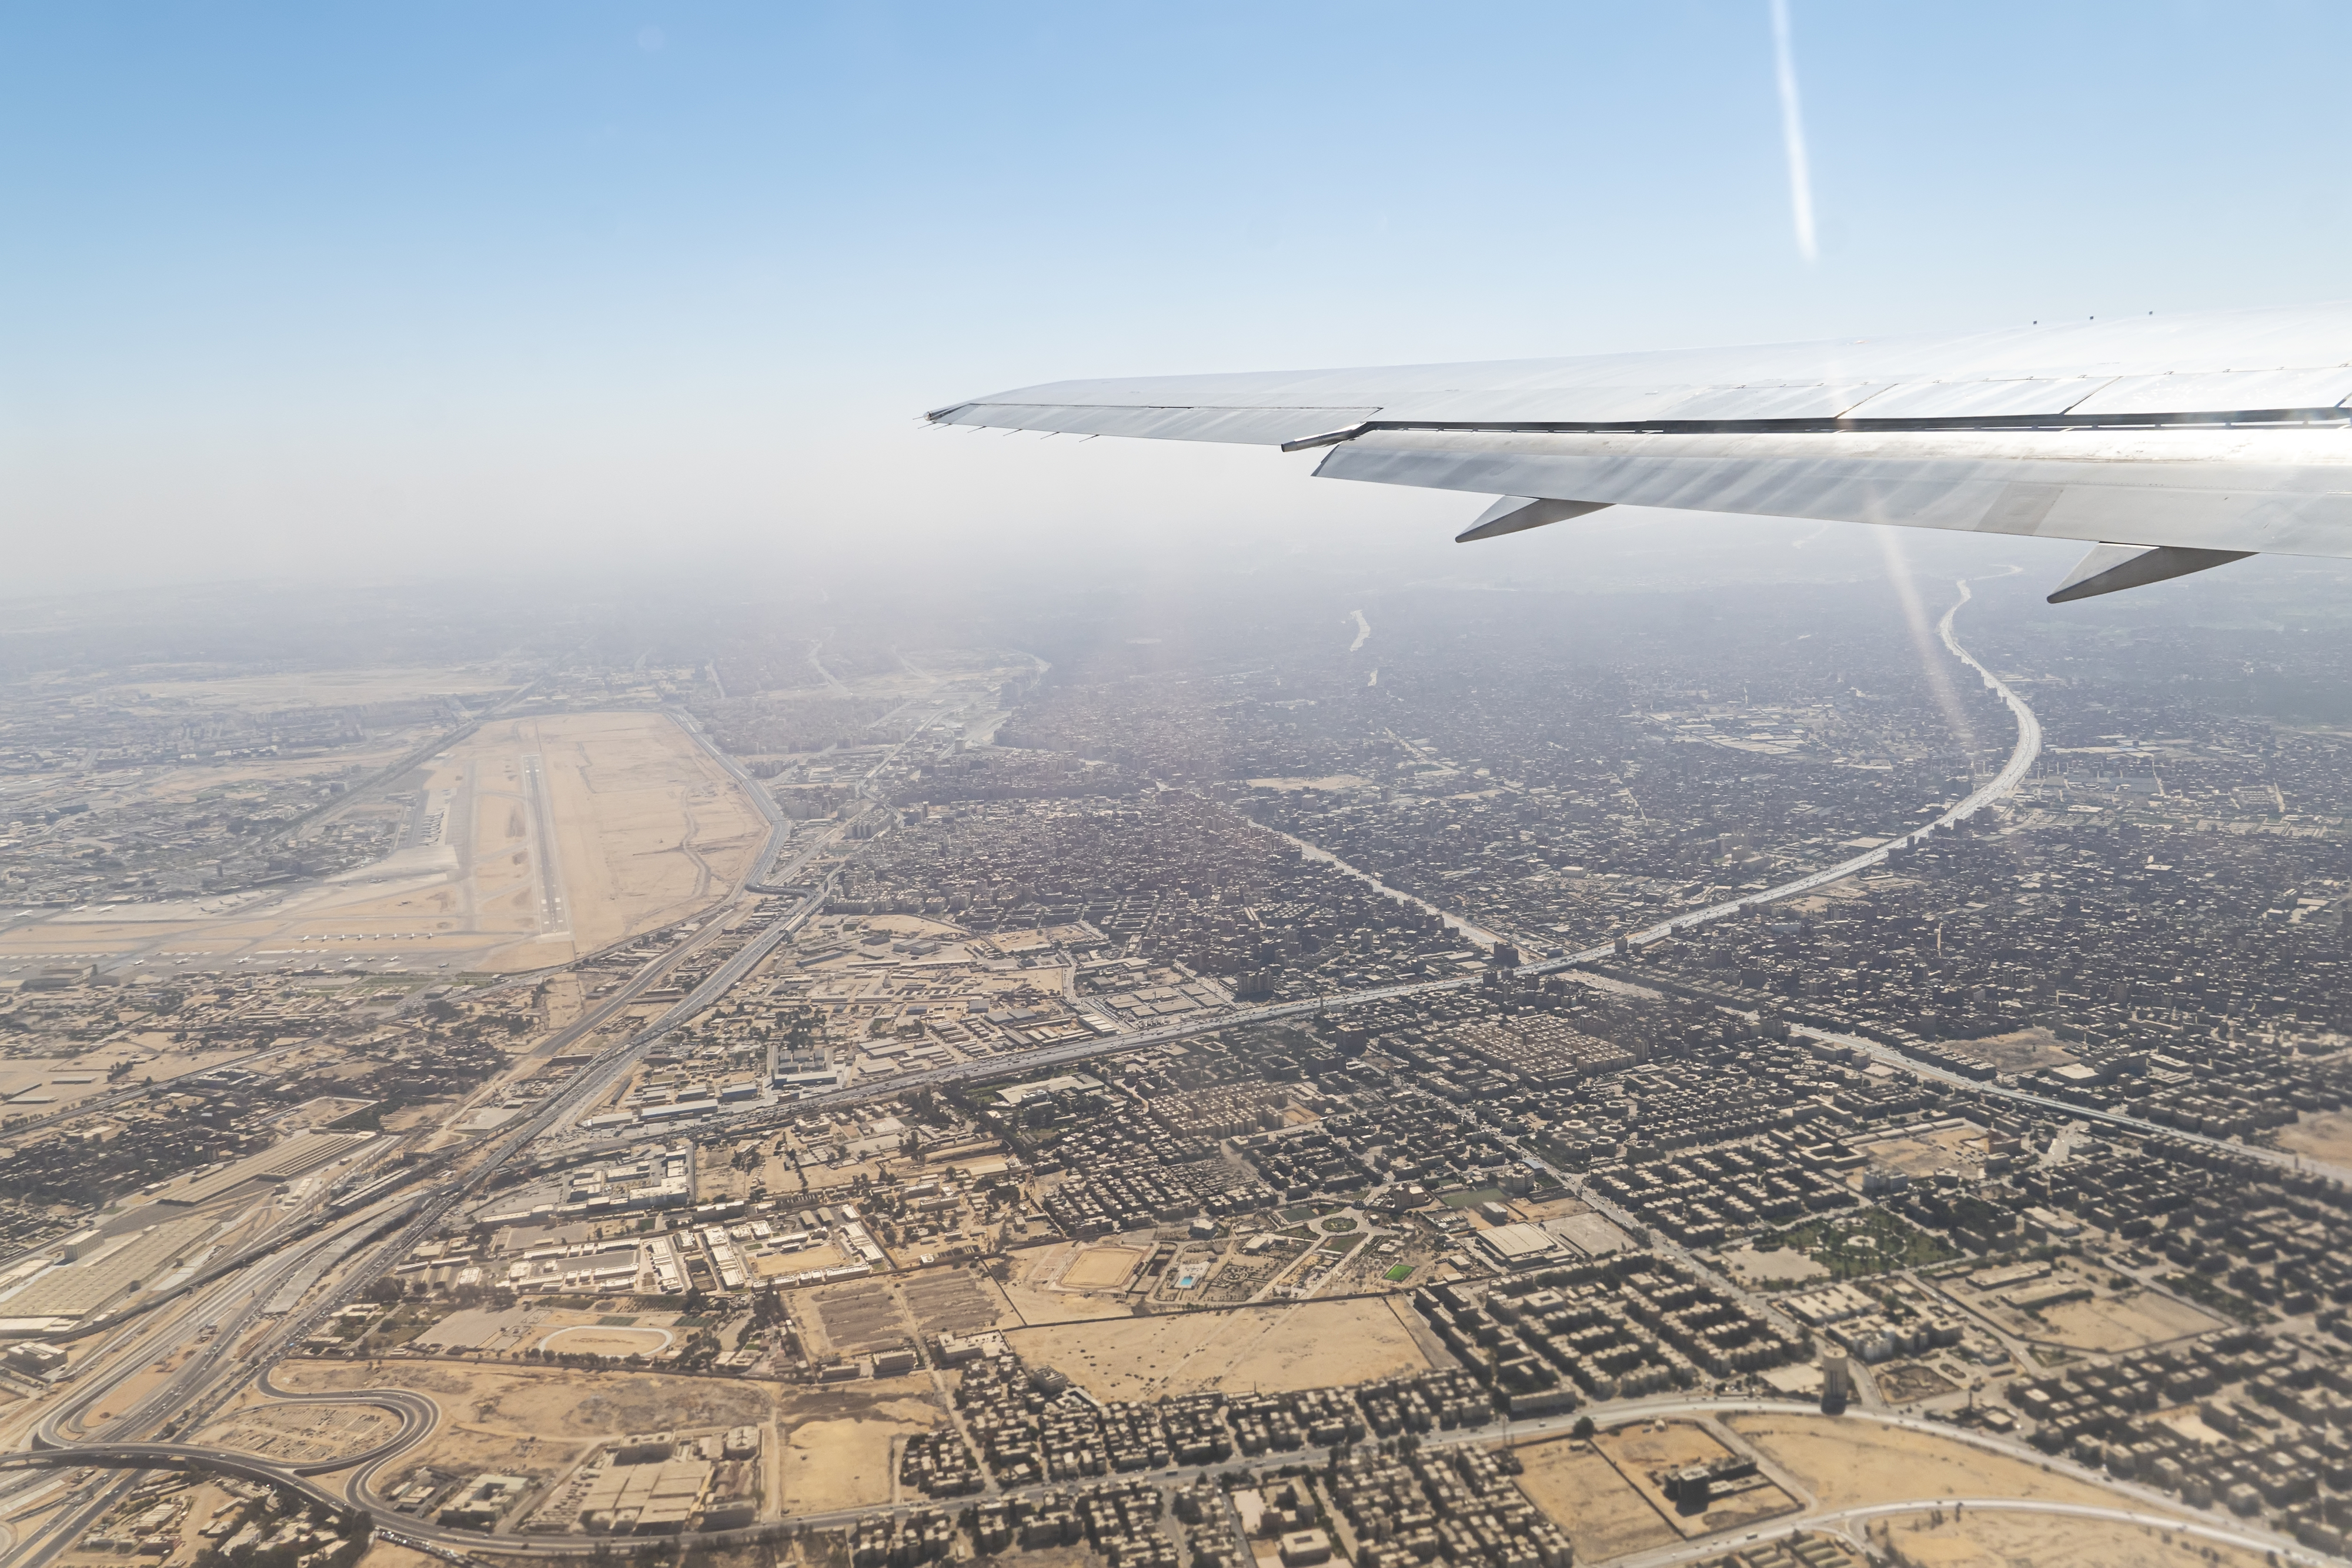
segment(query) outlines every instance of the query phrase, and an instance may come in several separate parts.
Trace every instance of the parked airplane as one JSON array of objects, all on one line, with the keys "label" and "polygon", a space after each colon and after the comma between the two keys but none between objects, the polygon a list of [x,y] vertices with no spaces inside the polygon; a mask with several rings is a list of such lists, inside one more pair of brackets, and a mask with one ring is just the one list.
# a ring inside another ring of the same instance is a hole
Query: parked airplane
[{"label": "parked airplane", "polygon": [[2058,603],[2184,575],[2260,553],[2352,557],[2352,302],[2321,306],[2034,326],[1995,332],[1392,368],[1063,382],[1010,391],[931,411],[935,423],[1328,449],[1317,476],[1499,495],[1457,539],[1488,539],[1622,504],[2092,540],[2095,546],[2049,598]]}]

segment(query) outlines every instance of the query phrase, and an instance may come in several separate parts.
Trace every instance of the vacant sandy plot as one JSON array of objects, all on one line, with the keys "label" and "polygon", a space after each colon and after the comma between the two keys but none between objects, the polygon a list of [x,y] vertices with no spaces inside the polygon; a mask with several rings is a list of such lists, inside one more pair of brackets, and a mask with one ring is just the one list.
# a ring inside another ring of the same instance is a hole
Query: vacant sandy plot
[{"label": "vacant sandy plot", "polygon": [[1138,1249],[1117,1247],[1093,1247],[1083,1250],[1062,1275],[1059,1282],[1066,1288],[1077,1290],[1116,1290],[1123,1286],[1145,1254]]},{"label": "vacant sandy plot", "polygon": [[2253,1568],[2263,1557],[2168,1531],[2121,1523],[2021,1513],[1963,1510],[1958,1515],[1926,1513],[1874,1523],[1869,1532],[1873,1543],[1900,1552],[1899,1561],[1923,1568],[2014,1568],[2020,1564],[2063,1564],[2067,1568],[2161,1568],[2165,1565],[2219,1563],[2231,1568]]},{"label": "vacant sandy plot", "polygon": [[1578,1562],[1599,1562],[1675,1543],[1681,1535],[1607,1459],[1585,1443],[1561,1438],[1524,1446],[1517,1450],[1526,1468],[1516,1482],[1521,1491],[1571,1539]]},{"label": "vacant sandy plot", "polygon": [[420,1551],[390,1542],[380,1532],[373,1538],[365,1553],[360,1560],[358,1568],[443,1568],[439,1559]]},{"label": "vacant sandy plot", "polygon": [[1874,1140],[1855,1146],[1872,1167],[1925,1177],[1945,1168],[1958,1169],[1969,1164],[1980,1164],[1988,1149],[1986,1135],[1982,1130],[1968,1124],[1964,1127],[1937,1129],[1921,1135]]},{"label": "vacant sandy plot", "polygon": [[[2041,1279],[1988,1291],[1967,1289],[1951,1292],[1967,1309],[2000,1330],[2034,1341],[2099,1353],[2119,1353],[2226,1327],[2220,1316],[2157,1291],[2132,1286],[2111,1291],[2102,1272],[2060,1265]],[[2081,1300],[2052,1301],[2032,1313],[2013,1303],[2012,1297],[2031,1302],[2071,1290],[2087,1292]]]},{"label": "vacant sandy plot", "polygon": [[893,1440],[936,1427],[945,1418],[927,1377],[878,1379],[860,1385],[855,1394],[794,1396],[780,1458],[783,1505],[789,1514],[887,1502],[891,1492]]},{"label": "vacant sandy plot", "polygon": [[396,1416],[374,1406],[253,1403],[207,1426],[197,1440],[206,1445],[301,1464],[359,1453],[392,1437],[400,1426]]},{"label": "vacant sandy plot", "polygon": [[1007,1331],[1014,1348],[1028,1363],[1052,1364],[1104,1400],[1145,1400],[1212,1389],[1231,1393],[1288,1390],[1329,1385],[1424,1370],[1430,1364],[1388,1301],[1353,1300],[1050,1325]]},{"label": "vacant sandy plot", "polygon": [[775,1417],[778,1402],[772,1389],[757,1383],[632,1373],[594,1373],[390,1361],[378,1363],[289,1363],[273,1376],[280,1386],[301,1392],[373,1387],[399,1387],[426,1394],[443,1409],[442,1428],[461,1425],[494,1436],[582,1445],[633,1432],[678,1427],[701,1428],[766,1423]]},{"label": "vacant sandy plot", "polygon": [[1001,1287],[1001,1292],[1019,1322],[1031,1324],[1072,1322],[1126,1316],[1129,1311],[1123,1298],[1115,1294],[1090,1294],[1049,1287],[1063,1265],[1077,1249],[1075,1243],[1062,1243],[1012,1253],[1013,1275]]},{"label": "vacant sandy plot", "polygon": [[2042,1068],[2068,1065],[2080,1060],[2062,1046],[2051,1030],[2036,1028],[1998,1036],[1947,1042],[1951,1050],[1987,1063],[2001,1072],[2025,1072]]},{"label": "vacant sandy plot", "polygon": [[2277,1129],[2277,1144],[2283,1148],[2327,1162],[2352,1164],[2352,1112],[2302,1113],[2294,1124]]},{"label": "vacant sandy plot", "polygon": [[748,1382],[639,1374],[530,1370],[391,1362],[376,1364],[289,1364],[277,1374],[280,1385],[297,1388],[399,1386],[428,1394],[442,1407],[442,1421],[432,1437],[400,1460],[397,1474],[378,1480],[388,1487],[419,1464],[552,1477],[583,1459],[600,1442],[627,1433],[666,1429],[705,1430],[747,1425],[769,1427],[784,1435],[781,1466],[785,1502],[794,1512],[886,1501],[889,1492],[889,1448],[893,1437],[930,1427],[945,1418],[927,1376],[868,1381],[840,1389],[783,1389]]},{"label": "vacant sandy plot", "polygon": [[[151,1034],[129,1040],[115,1041],[76,1057],[19,1057],[0,1064],[0,1101],[26,1096],[9,1113],[53,1114],[83,1099],[111,1092],[151,1077],[159,1082],[249,1054],[249,1046],[190,1053],[159,1041],[164,1037]],[[134,1063],[121,1078],[109,1078],[115,1068],[125,1061]]]},{"label": "vacant sandy plot", "polygon": [[1800,1281],[1828,1277],[1830,1270],[1809,1254],[1790,1246],[1766,1252],[1758,1252],[1744,1247],[1720,1255],[1720,1261],[1740,1283],[1752,1285],[1769,1281]]},{"label": "vacant sandy plot", "polygon": [[2222,1319],[2190,1304],[2153,1291],[2137,1291],[2092,1300],[2069,1301],[2044,1309],[2042,1322],[2031,1329],[2032,1337],[2101,1353],[2120,1353],[2150,1344],[2227,1327]]},{"label": "vacant sandy plot", "polygon": [[1687,1421],[1631,1425],[1600,1435],[1593,1445],[1650,1506],[1681,1535],[1691,1538],[1740,1527],[1797,1510],[1798,1502],[1777,1486],[1763,1483],[1710,1499],[1706,1509],[1686,1511],[1666,1497],[1660,1477],[1672,1470],[1727,1457],[1729,1450],[1706,1429]]},{"label": "vacant sandy plot", "polygon": [[2044,1469],[2040,1464],[1874,1421],[1778,1413],[1727,1416],[1724,1422],[1813,1493],[1820,1507],[1834,1509],[1929,1497],[1969,1497],[2050,1500],[2112,1506],[2117,1494]]}]

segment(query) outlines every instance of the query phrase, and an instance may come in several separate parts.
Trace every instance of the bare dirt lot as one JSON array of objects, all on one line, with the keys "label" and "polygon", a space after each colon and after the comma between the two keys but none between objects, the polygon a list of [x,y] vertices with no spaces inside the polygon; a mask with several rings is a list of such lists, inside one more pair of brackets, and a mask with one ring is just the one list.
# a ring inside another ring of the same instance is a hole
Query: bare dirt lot
[{"label": "bare dirt lot", "polygon": [[2043,1323],[2033,1337],[2053,1340],[2063,1344],[2105,1353],[2117,1353],[2226,1327],[2225,1321],[2195,1306],[2151,1291],[2137,1291],[2056,1305],[2044,1310]]},{"label": "bare dirt lot", "polygon": [[1007,1338],[1025,1361],[1052,1364],[1104,1400],[1143,1400],[1210,1389],[1235,1392],[1291,1390],[1364,1380],[1426,1369],[1429,1364],[1390,1301],[1353,1300],[1089,1322],[1008,1330]]},{"label": "bare dirt lot", "polygon": [[2021,1565],[2063,1564],[2066,1568],[2163,1568],[2166,1564],[2220,1563],[2229,1568],[2254,1568],[2263,1558],[2229,1547],[2218,1547],[2185,1535],[2126,1524],[2035,1514],[1964,1511],[1960,1515],[1924,1513],[1872,1523],[1870,1542],[1895,1562],[1912,1568],[2017,1568]]},{"label": "bare dirt lot", "polygon": [[1873,1422],[1794,1413],[1728,1416],[1723,1422],[1814,1494],[1820,1507],[1833,1509],[1938,1496],[2051,1500],[2112,1506],[2117,1494],[2043,1469],[2039,1464],[1970,1447],[1960,1442]]},{"label": "bare dirt lot", "polygon": [[1919,1177],[1930,1176],[1938,1170],[1981,1164],[1989,1147],[1984,1131],[1969,1124],[1956,1128],[1941,1128],[1916,1136],[1871,1140],[1855,1147],[1872,1167]]},{"label": "bare dirt lot", "polygon": [[829,1245],[787,1253],[762,1256],[751,1260],[754,1271],[763,1278],[838,1267],[846,1260],[837,1247]]},{"label": "bare dirt lot", "polygon": [[1831,1270],[1809,1254],[1792,1247],[1783,1247],[1769,1252],[1759,1252],[1744,1247],[1721,1254],[1721,1262],[1741,1283],[1753,1286],[1769,1281],[1801,1281],[1829,1277]]},{"label": "bare dirt lot", "polygon": [[2276,1130],[2278,1146],[2321,1160],[2338,1163],[2352,1163],[2352,1112],[2302,1113],[2295,1124]]},{"label": "bare dirt lot", "polygon": [[[2226,1327],[2221,1317],[2158,1291],[2133,1286],[2115,1291],[2105,1275],[2062,1263],[2043,1280],[2028,1282],[2016,1290],[1956,1291],[1952,1296],[1972,1312],[2011,1334],[2074,1349],[2113,1354]],[[2078,1289],[2091,1291],[2088,1299],[2057,1301],[2029,1313],[2007,1299],[2022,1294],[2030,1302],[2036,1292]]]},{"label": "bare dirt lot", "polygon": [[2024,1072],[2042,1068],[2068,1065],[2080,1060],[2063,1047],[2053,1033],[2044,1029],[2036,1028],[1992,1037],[1948,1042],[1953,1051],[1985,1062],[2002,1072]]},{"label": "bare dirt lot", "polygon": [[366,1406],[333,1406],[307,1404],[275,1404],[254,1402],[205,1427],[198,1440],[207,1445],[301,1464],[360,1452],[391,1437],[399,1428],[398,1419],[387,1411]]},{"label": "bare dirt lot", "polygon": [[930,1429],[944,1418],[927,1376],[871,1381],[848,1393],[793,1395],[790,1424],[782,1428],[782,1500],[786,1512],[798,1513],[885,1502],[890,1498],[892,1445],[895,1438]]},{"label": "bare dirt lot", "polygon": [[1670,1545],[1681,1539],[1680,1532],[1604,1458],[1587,1443],[1560,1438],[1522,1447],[1517,1452],[1526,1468],[1516,1482],[1526,1496],[1571,1538],[1578,1562],[1594,1563]]},{"label": "bare dirt lot", "polygon": [[1076,1243],[1064,1243],[1024,1249],[1010,1254],[1013,1273],[999,1290],[1019,1322],[1031,1325],[1089,1321],[1129,1315],[1126,1301],[1117,1294],[1083,1292],[1047,1287],[1076,1249]]},{"label": "bare dirt lot", "polygon": [[432,1437],[403,1458],[402,1469],[425,1464],[491,1469],[524,1468],[543,1474],[574,1461],[597,1441],[635,1431],[761,1424],[775,1418],[775,1390],[756,1383],[620,1373],[604,1374],[393,1361],[360,1364],[289,1363],[277,1377],[280,1385],[301,1391],[394,1386],[426,1394],[440,1406],[443,1416]]},{"label": "bare dirt lot", "polygon": [[945,1417],[927,1376],[875,1380],[834,1389],[803,1389],[753,1382],[628,1374],[478,1368],[444,1364],[391,1362],[376,1364],[289,1364],[278,1378],[286,1386],[302,1390],[397,1385],[427,1394],[442,1407],[443,1420],[432,1437],[403,1458],[388,1486],[419,1465],[557,1476],[584,1458],[599,1443],[627,1433],[674,1428],[701,1429],[746,1425],[772,1426],[782,1437],[782,1489],[786,1508],[799,1512],[888,1500],[890,1443],[898,1436],[930,1428]]},{"label": "bare dirt lot", "polygon": [[1685,1511],[1666,1497],[1660,1478],[1667,1471],[1690,1464],[1709,1462],[1727,1457],[1729,1451],[1718,1439],[1695,1423],[1664,1422],[1623,1427],[1599,1436],[1593,1446],[1662,1518],[1686,1539],[1744,1526],[1796,1511],[1799,1503],[1776,1485],[1759,1484],[1711,1499],[1704,1510]]}]

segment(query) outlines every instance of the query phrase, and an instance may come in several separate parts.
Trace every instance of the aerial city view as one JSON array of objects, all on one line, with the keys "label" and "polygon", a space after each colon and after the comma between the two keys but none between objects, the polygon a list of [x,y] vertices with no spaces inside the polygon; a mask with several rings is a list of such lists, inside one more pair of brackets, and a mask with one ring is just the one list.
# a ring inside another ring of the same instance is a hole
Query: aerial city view
[{"label": "aerial city view", "polygon": [[[9,579],[0,582],[0,1563],[29,1568],[1989,1568],[2352,1562],[2352,306],[2313,305],[2348,203],[2298,216],[2311,267],[2243,267],[2224,225],[2117,272],[2147,192],[2105,190],[2080,233],[2063,183],[1993,189],[1937,162],[1954,207],[2053,224],[2080,256],[1916,256],[1889,235],[1937,199],[1839,134],[1870,106],[1936,121],[2019,27],[1769,5],[1609,17],[1570,7],[1489,17],[1600,62],[1621,107],[1655,87],[1761,148],[1748,166],[1693,172],[1754,274],[1733,298],[1695,299],[1658,251],[1574,261],[1622,314],[1418,247],[1450,201],[1353,170],[1280,214],[1220,190],[1237,103],[1294,156],[1364,88],[1541,79],[1421,13],[1315,62],[1248,55],[1260,17],[1037,11],[1007,34],[923,7],[787,12],[68,15],[26,26],[8,124],[71,134],[75,174],[1,174],[46,240],[7,240]],[[2289,123],[2265,70],[2326,81],[2352,26],[2254,11],[2148,22],[2137,70],[2209,86],[2255,137]],[[2143,114],[2141,81],[2095,66],[2123,11],[2085,10],[2045,41],[2092,85],[2084,116]],[[1119,167],[1114,126],[1163,160],[1154,193],[986,167],[1050,128],[1085,175]],[[1663,235],[1700,221],[1647,184],[1507,154]],[[2217,208],[2304,199],[2306,173],[2196,168]],[[1333,321],[1265,305],[1360,249]],[[1475,120],[1400,158],[1430,174],[1507,120]],[[1341,14],[1301,9],[1265,25],[1300,52]],[[997,140],[938,140],[1003,87]],[[830,150],[803,170],[762,136]]]}]

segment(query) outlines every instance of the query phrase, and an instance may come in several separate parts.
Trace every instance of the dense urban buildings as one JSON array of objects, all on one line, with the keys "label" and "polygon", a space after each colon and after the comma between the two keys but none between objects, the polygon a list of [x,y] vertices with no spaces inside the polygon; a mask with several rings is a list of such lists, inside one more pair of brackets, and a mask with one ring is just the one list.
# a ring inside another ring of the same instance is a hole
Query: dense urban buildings
[{"label": "dense urban buildings", "polygon": [[[92,658],[105,628],[16,640],[0,702],[0,1522],[61,1562],[677,1560],[873,1565],[993,1556],[1167,1568],[1948,1561],[1950,1549],[2236,1561],[2342,1556],[2352,1535],[2351,860],[2335,642],[2294,632],[2183,632],[2128,615],[2070,633],[1979,585],[1950,623],[1966,664],[1882,594],[1507,596],[1442,591],[1203,600],[1179,623],[1079,616],[707,615],[635,626],[588,609],[489,644],[411,628],[404,658],[228,644],[193,661],[150,626],[138,658]],[[2333,624],[2284,589],[2265,625]]]}]

